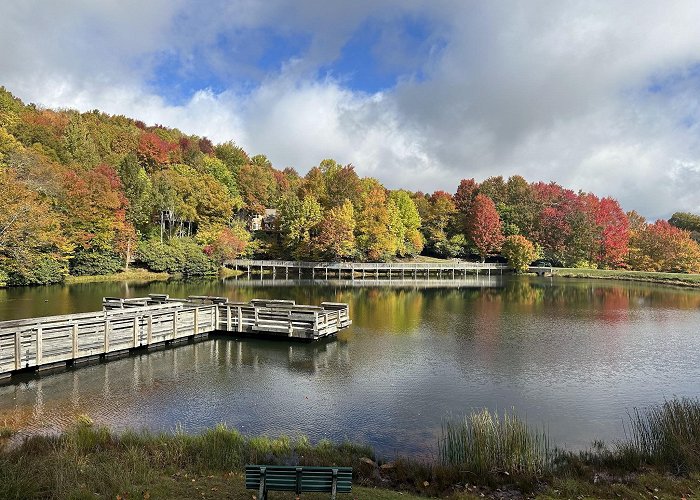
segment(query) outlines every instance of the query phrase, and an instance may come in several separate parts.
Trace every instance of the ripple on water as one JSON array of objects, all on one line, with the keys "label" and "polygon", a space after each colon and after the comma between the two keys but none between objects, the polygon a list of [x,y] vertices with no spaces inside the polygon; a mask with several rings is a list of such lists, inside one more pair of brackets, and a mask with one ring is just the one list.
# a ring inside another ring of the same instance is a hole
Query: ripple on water
[{"label": "ripple on water", "polygon": [[[486,407],[501,411],[513,407],[533,425],[546,426],[557,444],[575,448],[585,447],[594,439],[612,440],[623,437],[622,420],[630,408],[655,403],[673,395],[699,397],[700,355],[700,292],[635,284],[537,279],[493,279],[485,286],[437,289],[323,286],[259,287],[241,282],[158,283],[126,292],[136,295],[151,293],[226,295],[238,301],[257,297],[290,298],[314,304],[326,300],[350,302],[354,325],[335,340],[312,344],[249,340],[210,340],[39,377],[20,376],[15,383],[0,387],[0,419],[22,430],[15,439],[37,433],[57,432],[71,425],[80,414],[88,414],[95,422],[119,430],[136,427],[169,432],[179,427],[194,432],[223,422],[248,434],[304,434],[312,438],[350,439],[371,444],[382,453],[434,454],[442,418]],[[96,309],[95,297],[125,294],[114,284],[69,287],[68,302],[65,287],[42,288],[42,307],[49,314]],[[30,290],[0,291],[0,314],[36,313]]]}]

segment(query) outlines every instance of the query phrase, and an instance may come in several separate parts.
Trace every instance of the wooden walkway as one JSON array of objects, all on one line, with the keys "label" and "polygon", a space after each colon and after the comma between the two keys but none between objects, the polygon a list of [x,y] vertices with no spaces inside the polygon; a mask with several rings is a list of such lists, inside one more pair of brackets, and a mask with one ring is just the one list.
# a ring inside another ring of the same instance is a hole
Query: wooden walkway
[{"label": "wooden walkway", "polygon": [[309,341],[333,335],[351,324],[348,304],[325,302],[319,306],[297,305],[294,301],[254,300],[248,303],[230,301],[223,297],[191,296],[186,299],[173,299],[166,295],[152,295],[142,298],[103,298],[103,311],[6,321],[0,322],[0,379],[20,370],[33,369],[49,369],[68,364],[78,364],[101,358],[124,355],[135,349],[156,347],[171,343],[180,342],[214,333],[229,334],[263,334]]},{"label": "wooden walkway", "polygon": [[407,288],[419,290],[426,288],[483,288],[502,287],[502,281],[499,275],[482,275],[478,277],[470,276],[452,279],[441,279],[433,278],[429,279],[408,277],[404,279],[400,277],[391,279],[380,277],[381,278],[368,277],[364,279],[354,279],[329,277],[328,280],[322,279],[288,279],[264,275],[256,274],[249,279],[245,278],[232,278],[231,286],[290,287],[327,285],[348,288],[379,287],[390,288]]},{"label": "wooden walkway", "polygon": [[481,273],[485,275],[500,274],[509,269],[508,264],[492,263],[479,263],[456,260],[452,261],[429,263],[367,263],[345,262],[317,262],[262,260],[239,260],[226,261],[226,265],[242,272],[247,275],[267,273],[287,279],[294,278],[311,277],[311,279],[338,279],[344,277],[352,279],[365,279],[373,277],[377,279],[381,277],[392,278],[418,277],[442,279],[454,279],[473,274],[477,276]]},{"label": "wooden walkway", "polygon": [[[239,259],[227,261],[226,265],[244,273],[249,277],[254,274],[270,274],[273,278],[296,279],[308,278],[322,280],[348,278],[352,280],[360,279],[364,280],[386,278],[391,279],[422,278],[428,280],[460,279],[471,275],[482,276],[502,275],[504,271],[510,271],[509,265],[500,263],[481,263],[455,260],[442,262],[410,263],[366,263],[344,262],[317,262],[262,260],[247,260]],[[552,267],[530,267],[529,271],[538,275],[552,274]]]}]

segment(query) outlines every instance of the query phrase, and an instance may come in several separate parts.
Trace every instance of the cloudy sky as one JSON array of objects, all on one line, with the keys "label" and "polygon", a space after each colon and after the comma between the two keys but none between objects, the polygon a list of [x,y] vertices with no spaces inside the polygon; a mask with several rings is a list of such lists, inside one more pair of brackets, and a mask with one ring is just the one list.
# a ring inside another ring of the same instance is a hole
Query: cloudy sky
[{"label": "cloudy sky", "polygon": [[277,168],[292,166],[303,173],[325,157],[355,165],[360,174],[377,177],[389,187],[428,191],[442,189],[453,192],[460,178],[520,174],[530,180],[557,181],[565,186],[617,197],[626,209],[637,209],[649,218],[666,217],[678,209],[700,212],[700,4],[697,0],[510,1],[314,0],[114,0],[7,0],[0,16],[0,83],[26,101],[51,107],[104,110],[170,126],[219,141],[233,140],[252,154],[265,153]]}]

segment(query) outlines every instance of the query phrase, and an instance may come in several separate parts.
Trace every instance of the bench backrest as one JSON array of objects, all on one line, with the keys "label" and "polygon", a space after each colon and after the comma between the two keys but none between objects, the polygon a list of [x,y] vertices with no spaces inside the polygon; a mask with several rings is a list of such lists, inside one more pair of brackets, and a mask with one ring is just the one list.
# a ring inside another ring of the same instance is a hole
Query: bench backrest
[{"label": "bench backrest", "polygon": [[293,491],[297,493],[308,492],[333,492],[333,470],[337,470],[336,487],[336,493],[350,493],[352,482],[352,467],[333,467],[299,466],[255,465],[246,465],[246,489],[260,489],[262,475],[261,471],[264,470],[265,480],[265,489],[275,491]]}]

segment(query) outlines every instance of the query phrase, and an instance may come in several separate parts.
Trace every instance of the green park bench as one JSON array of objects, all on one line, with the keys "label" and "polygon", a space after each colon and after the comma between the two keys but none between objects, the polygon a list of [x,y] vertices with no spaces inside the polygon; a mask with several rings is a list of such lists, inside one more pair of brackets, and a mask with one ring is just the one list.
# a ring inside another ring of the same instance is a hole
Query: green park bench
[{"label": "green park bench", "polygon": [[305,492],[313,492],[330,493],[332,499],[336,499],[336,493],[350,493],[352,484],[352,467],[287,466],[273,465],[246,465],[246,489],[258,490],[257,500],[267,500],[267,491],[292,491],[298,494]]}]

